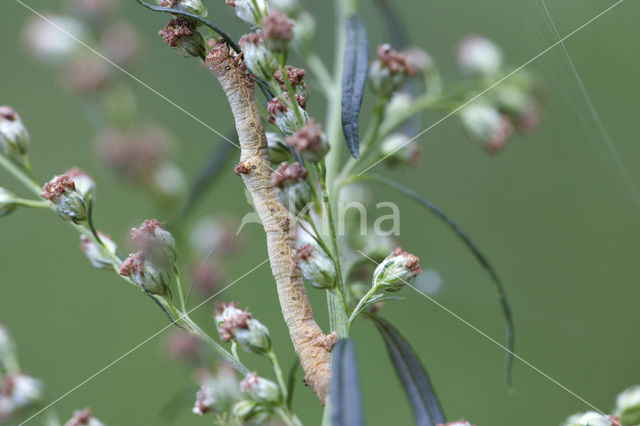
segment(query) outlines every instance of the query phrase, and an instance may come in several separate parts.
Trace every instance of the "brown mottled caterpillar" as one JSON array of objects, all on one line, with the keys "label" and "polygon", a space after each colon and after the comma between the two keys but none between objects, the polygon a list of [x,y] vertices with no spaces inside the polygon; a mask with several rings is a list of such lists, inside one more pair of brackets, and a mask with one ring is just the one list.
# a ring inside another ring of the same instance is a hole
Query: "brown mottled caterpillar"
[{"label": "brown mottled caterpillar", "polygon": [[289,330],[291,339],[304,371],[306,384],[311,387],[324,404],[329,389],[330,377],[330,351],[336,338],[335,334],[325,335],[316,322],[304,286],[303,280],[292,256],[294,251],[293,218],[281,203],[276,191],[271,182],[271,166],[263,123],[256,103],[252,78],[239,68],[236,58],[231,56],[227,44],[222,42],[215,45],[206,59],[206,65],[217,77],[227,97],[233,114],[241,148],[241,160],[235,168],[236,173],[241,175],[251,195],[267,236],[267,245],[273,275],[276,281],[279,299],[284,318]]}]

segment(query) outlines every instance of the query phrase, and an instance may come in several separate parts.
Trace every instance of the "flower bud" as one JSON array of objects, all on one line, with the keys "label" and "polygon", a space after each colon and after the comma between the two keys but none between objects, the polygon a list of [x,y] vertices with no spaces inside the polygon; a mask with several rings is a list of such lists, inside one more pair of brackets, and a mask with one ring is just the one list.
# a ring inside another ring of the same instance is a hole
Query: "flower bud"
[{"label": "flower bud", "polygon": [[236,16],[247,23],[253,28],[260,27],[262,20],[269,12],[269,4],[267,0],[226,0],[227,4],[235,8]]},{"label": "flower bud", "polygon": [[287,145],[284,141],[280,136],[280,135],[274,132],[266,132],[266,136],[269,150],[269,155],[270,159],[273,164],[277,164],[282,162],[291,160],[292,156],[290,151]]},{"label": "flower bud", "polygon": [[[286,76],[292,88],[294,89],[295,93],[303,97],[307,96],[306,95],[307,89],[304,79],[306,72],[303,68],[296,68],[286,64],[285,69]],[[280,69],[276,69],[273,75],[274,80],[278,83],[281,89],[286,92],[287,88],[287,85],[283,77]]]},{"label": "flower bud", "polygon": [[40,403],[43,399],[43,386],[42,382],[38,380],[20,373],[6,375],[4,380],[0,385],[0,403],[5,402],[0,405],[0,419],[4,417],[8,417],[15,411]]},{"label": "flower bud", "polygon": [[235,302],[226,305],[222,304],[218,306],[214,318],[221,340],[225,341],[234,340],[246,351],[261,354],[265,354],[271,350],[271,342],[268,329],[261,323],[257,320],[251,318],[251,313],[238,309]]},{"label": "flower bud", "polygon": [[309,206],[311,198],[311,189],[309,184],[306,180],[307,172],[297,161],[290,165],[284,161],[271,176],[273,186],[278,188],[279,195],[285,207],[291,212],[297,215],[305,213]]},{"label": "flower bud", "polygon": [[388,44],[383,44],[378,47],[377,52],[377,59],[371,64],[369,72],[369,80],[373,90],[380,97],[389,96],[403,85],[407,76],[415,74],[415,70],[411,66],[407,54],[403,52],[394,51]]},{"label": "flower bud", "polygon": [[[300,123],[294,110],[288,107],[279,98],[274,98],[267,104],[267,111],[268,115],[267,120],[270,123],[275,125],[284,133],[289,135],[294,133],[303,123]],[[306,103],[305,98],[297,94],[295,95],[304,123],[309,119],[308,113],[304,110]],[[289,96],[286,92],[284,95],[287,101],[291,101]]]},{"label": "flower bud", "polygon": [[503,148],[513,133],[513,127],[507,116],[503,115],[495,108],[488,104],[480,102],[474,102],[461,110],[459,114],[464,127],[471,137],[482,144],[489,153],[494,153]]},{"label": "flower bud", "polygon": [[104,424],[93,416],[91,411],[88,407],[82,410],[78,410],[74,411],[73,417],[69,421],[65,423],[65,426],[104,426]]},{"label": "flower bud", "polygon": [[301,11],[294,21],[293,38],[290,44],[298,51],[305,51],[305,49],[310,49],[311,42],[315,33],[316,25],[315,19],[312,14],[306,11]]},{"label": "flower bud", "polygon": [[17,206],[16,201],[17,197],[9,191],[5,189],[0,187],[0,217],[7,215],[14,211]]},{"label": "flower bud", "polygon": [[132,228],[130,232],[130,237],[133,244],[136,249],[141,250],[148,259],[159,266],[165,266],[176,258],[176,243],[171,233],[163,229],[163,224],[155,219],[146,220],[141,224],[139,228]]},{"label": "flower bud", "polygon": [[232,406],[231,413],[232,415],[242,421],[248,421],[252,419],[260,410],[260,408],[256,402],[248,400],[244,400],[236,403]]},{"label": "flower bud", "polygon": [[614,413],[616,417],[620,418],[620,420],[624,425],[628,424],[633,425],[640,424],[640,385],[636,385],[628,388],[617,396],[616,403],[616,407]]},{"label": "flower bud", "polygon": [[620,426],[619,420],[607,415],[603,415],[594,411],[589,411],[584,413],[575,414],[566,419],[562,426]]},{"label": "flower bud", "polygon": [[314,288],[325,289],[334,288],[336,281],[336,270],[333,261],[320,249],[310,244],[306,244],[296,249],[295,256],[297,267],[301,270],[303,277],[309,281]]},{"label": "flower bud", "polygon": [[201,386],[196,395],[196,399],[193,410],[194,414],[203,415],[210,412],[224,413],[231,410],[232,404],[238,400],[239,394],[239,385],[235,371],[222,365],[214,375],[207,374],[201,381]]},{"label": "flower bud", "polygon": [[203,36],[196,29],[196,21],[182,17],[178,17],[169,21],[169,22],[158,34],[162,37],[164,42],[170,46],[174,51],[183,56],[188,57],[192,57],[205,58],[206,52]]},{"label": "flower bud", "polygon": [[502,66],[502,53],[498,47],[491,41],[485,38],[477,36],[468,36],[461,41],[458,47],[457,54],[457,64],[460,71],[463,75],[485,77],[496,74]]},{"label": "flower bud", "polygon": [[27,152],[29,141],[29,135],[20,117],[11,107],[5,106],[0,106],[0,154],[10,157],[19,157],[24,156]]},{"label": "flower bud", "polygon": [[[50,15],[45,15],[46,20],[39,16],[35,16],[27,23],[24,35],[25,43],[33,57],[40,61],[57,63],[64,62],[74,51],[80,47],[76,40],[85,40],[88,32],[87,28],[79,21],[71,17],[60,15]],[[59,29],[62,28],[64,32]]]},{"label": "flower bud", "polygon": [[419,264],[419,260],[415,255],[405,252],[400,248],[396,248],[385,260],[376,267],[373,278],[373,285],[378,288],[393,292],[398,291],[402,288],[420,273],[422,272],[421,268]]},{"label": "flower bud", "polygon": [[329,145],[320,125],[317,124],[313,119],[309,119],[304,126],[299,129],[293,134],[285,138],[287,144],[303,155],[308,160],[314,162],[322,161],[322,159],[329,150]]},{"label": "flower bud", "polygon": [[175,201],[183,196],[187,187],[187,183],[183,174],[179,167],[175,164],[171,162],[166,162],[158,167],[154,174],[151,182],[154,193],[169,204],[175,204]]},{"label": "flower bud", "polygon": [[88,220],[88,210],[83,197],[76,189],[75,184],[71,177],[64,174],[55,177],[44,185],[42,190],[41,197],[50,201],[54,204],[55,210],[58,215],[65,220],[71,221],[77,224]]},{"label": "flower bud", "polygon": [[281,395],[277,385],[269,380],[260,377],[254,372],[247,375],[240,385],[241,391],[250,399],[261,405],[270,406],[280,405],[281,400]]},{"label": "flower bud", "polygon": [[383,140],[381,144],[381,154],[386,164],[392,167],[406,165],[414,166],[418,164],[420,156],[420,150],[417,141],[414,139],[410,139],[405,133],[396,133],[390,135]]},{"label": "flower bud", "polygon": [[88,175],[82,170],[74,167],[74,168],[67,170],[64,174],[72,179],[77,193],[82,196],[82,197],[86,204],[92,196],[95,196],[95,191],[96,185],[92,178]]},{"label": "flower bud", "polygon": [[167,294],[170,277],[168,273],[162,270],[157,268],[152,264],[144,259],[142,251],[138,251],[130,254],[126,260],[121,264],[119,272],[122,276],[128,277],[130,281],[136,285],[142,290],[151,294],[162,296]]},{"label": "flower bud", "polygon": [[87,236],[83,235],[80,236],[81,243],[80,248],[94,268],[99,269],[112,269],[112,263],[111,258],[105,255],[104,251],[107,250],[112,253],[116,254],[117,247],[116,243],[108,235],[98,232],[100,239],[104,245],[103,247],[90,240]]},{"label": "flower bud", "polygon": [[202,0],[158,0],[157,3],[159,6],[164,7],[180,10],[206,19],[208,17],[208,13],[206,8]]},{"label": "flower bud", "polygon": [[279,10],[275,9],[269,12],[261,21],[265,39],[265,43],[269,49],[275,52],[282,52],[286,51],[287,47],[293,36],[293,32],[294,22],[287,17],[284,13]]},{"label": "flower bud", "polygon": [[266,81],[270,80],[274,72],[278,66],[277,58],[271,50],[267,48],[263,31],[257,31],[259,32],[246,34],[240,38],[238,43],[243,51],[243,58],[249,70],[259,78]]}]

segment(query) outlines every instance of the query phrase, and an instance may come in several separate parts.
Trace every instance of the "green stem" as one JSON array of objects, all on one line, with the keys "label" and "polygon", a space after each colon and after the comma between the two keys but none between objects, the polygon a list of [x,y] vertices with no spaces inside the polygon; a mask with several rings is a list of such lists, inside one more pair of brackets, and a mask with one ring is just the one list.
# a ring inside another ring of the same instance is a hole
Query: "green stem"
[{"label": "green stem", "polygon": [[179,299],[182,311],[186,313],[186,304],[183,292],[183,285],[181,279],[180,272],[177,264],[174,260],[173,263],[173,270],[175,275],[176,281],[176,286],[178,291]]},{"label": "green stem", "polygon": [[371,296],[374,295],[377,290],[376,286],[372,286],[372,288],[362,297],[353,311],[350,316],[348,320],[349,325],[353,322]]},{"label": "green stem", "polygon": [[330,326],[331,330],[336,331],[339,338],[348,337],[349,331],[349,323],[347,319],[346,304],[342,293],[337,289],[327,290],[327,299],[328,305]]},{"label": "green stem", "polygon": [[286,383],[284,379],[283,373],[280,366],[276,355],[274,351],[272,349],[266,354],[275,373],[284,401],[288,401],[288,391]]},{"label": "green stem", "polygon": [[284,407],[278,407],[276,408],[275,409],[276,413],[278,414],[287,426],[302,426],[302,424],[298,418],[294,415],[287,409]]},{"label": "green stem", "polygon": [[40,186],[36,180],[28,176],[26,172],[16,165],[14,162],[2,155],[0,155],[0,165],[5,168],[8,172],[18,180],[23,183],[26,187],[39,198],[42,190]]},{"label": "green stem", "polygon": [[22,206],[33,208],[43,208],[50,209],[52,208],[51,204],[45,201],[32,200],[20,198],[18,198],[13,201],[13,203],[17,205]]}]

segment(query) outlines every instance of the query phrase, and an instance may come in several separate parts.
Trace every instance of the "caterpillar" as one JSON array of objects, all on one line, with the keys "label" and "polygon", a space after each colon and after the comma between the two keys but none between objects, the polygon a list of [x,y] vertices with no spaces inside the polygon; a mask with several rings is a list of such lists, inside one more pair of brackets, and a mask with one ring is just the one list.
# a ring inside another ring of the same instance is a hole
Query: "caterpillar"
[{"label": "caterpillar", "polygon": [[293,345],[305,374],[305,383],[310,386],[324,405],[329,390],[330,378],[330,351],[336,339],[335,333],[327,335],[323,333],[314,318],[301,275],[293,257],[294,249],[293,217],[283,206],[271,181],[271,166],[264,127],[255,99],[253,78],[244,71],[238,64],[237,58],[231,56],[228,45],[224,42],[219,42],[213,46],[205,61],[206,65],[217,77],[227,97],[233,115],[241,149],[240,161],[235,168],[235,172],[241,176],[252,197],[266,234],[268,252],[281,308]]}]

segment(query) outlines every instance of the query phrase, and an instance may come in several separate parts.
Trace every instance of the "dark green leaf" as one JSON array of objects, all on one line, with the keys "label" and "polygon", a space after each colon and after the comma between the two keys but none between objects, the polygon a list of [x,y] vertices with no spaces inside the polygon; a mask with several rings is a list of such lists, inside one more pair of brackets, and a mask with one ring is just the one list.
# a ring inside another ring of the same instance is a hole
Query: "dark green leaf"
[{"label": "dark green leaf", "polygon": [[511,369],[513,357],[514,343],[514,333],[513,320],[511,310],[503,284],[495,269],[490,263],[487,258],[461,228],[449,217],[435,205],[412,190],[394,181],[380,176],[368,175],[360,175],[361,178],[384,184],[393,189],[398,191],[417,202],[445,223],[463,242],[490,276],[493,282],[501,304],[505,323],[506,346],[507,350],[505,356],[505,381],[510,387],[511,383]]},{"label": "dark green leaf", "polygon": [[331,421],[332,426],[359,426],[364,424],[362,413],[361,401],[356,360],[353,342],[351,339],[339,339],[332,351],[332,371],[330,395]]},{"label": "dark green leaf", "polygon": [[344,65],[342,79],[342,102],[341,106],[343,134],[350,153],[356,160],[359,156],[359,140],[358,119],[367,77],[368,65],[368,43],[366,29],[362,21],[357,16],[350,16],[345,20],[346,32],[346,44],[344,56]]},{"label": "dark green leaf", "polygon": [[399,378],[410,401],[417,426],[434,426],[439,423],[445,423],[445,418],[427,373],[410,345],[390,323],[375,315],[370,315],[384,340],[390,357]]}]

